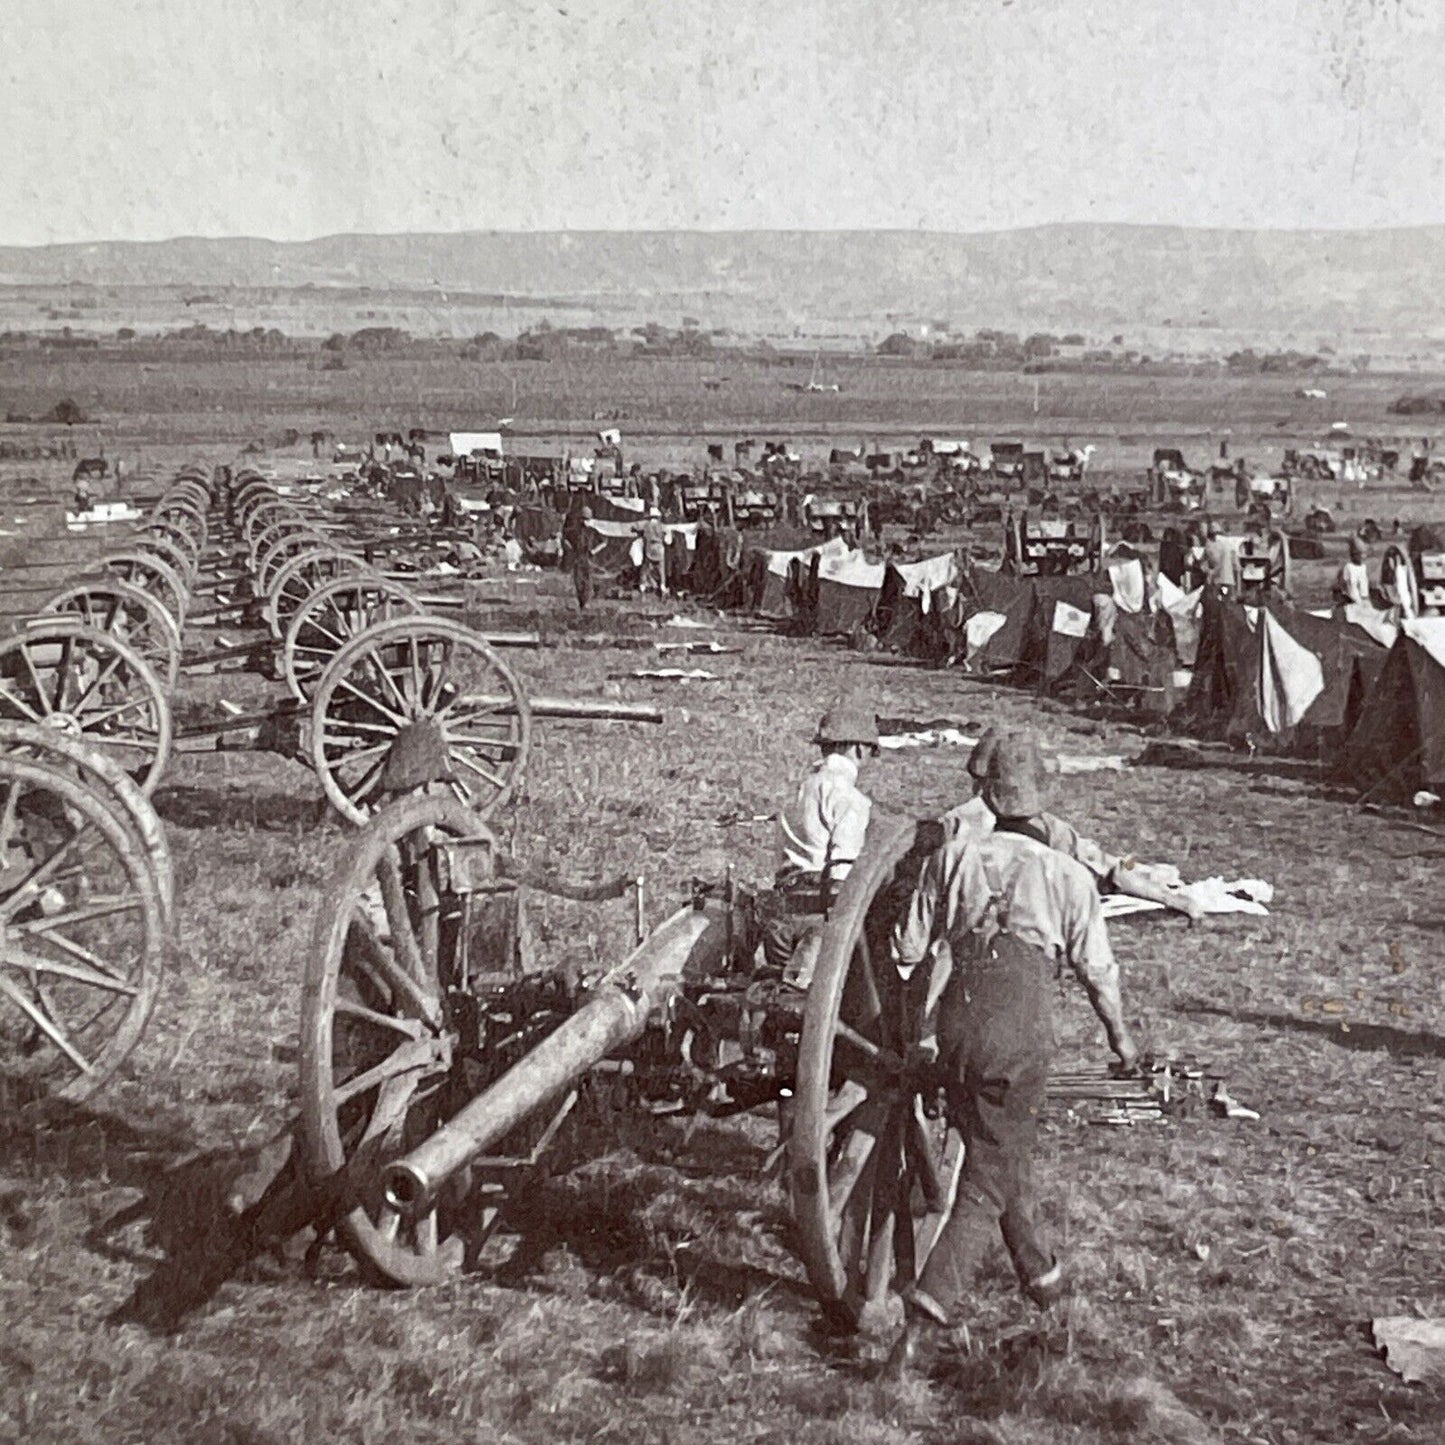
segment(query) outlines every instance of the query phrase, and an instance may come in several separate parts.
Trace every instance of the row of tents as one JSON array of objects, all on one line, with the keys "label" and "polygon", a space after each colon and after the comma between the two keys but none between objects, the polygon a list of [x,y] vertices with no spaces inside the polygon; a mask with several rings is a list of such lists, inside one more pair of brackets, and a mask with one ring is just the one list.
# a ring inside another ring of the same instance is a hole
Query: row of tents
[{"label": "row of tents", "polygon": [[[796,549],[770,548],[735,530],[670,522],[666,565],[669,587],[717,605],[773,619],[800,634],[835,637],[988,675],[1052,695],[1118,703],[1174,722],[1190,733],[1330,762],[1353,785],[1378,801],[1408,799],[1421,790],[1445,793],[1445,617],[1404,620],[1366,606],[1314,613],[1272,596],[1257,604],[1179,589],[1124,545],[1099,573],[1033,578],[979,567],[955,552],[914,561],[876,561],[839,539]],[[597,565],[623,576],[641,560],[635,513],[593,519]]]}]

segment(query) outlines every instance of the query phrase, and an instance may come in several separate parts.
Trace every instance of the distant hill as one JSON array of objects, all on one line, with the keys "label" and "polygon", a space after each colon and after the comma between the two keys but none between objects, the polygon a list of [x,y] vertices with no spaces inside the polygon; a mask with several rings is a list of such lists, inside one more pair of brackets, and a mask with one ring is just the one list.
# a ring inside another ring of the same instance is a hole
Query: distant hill
[{"label": "distant hill", "polygon": [[834,321],[942,318],[963,326],[1002,325],[1044,328],[1162,326],[1424,336],[1445,331],[1445,227],[1329,232],[1263,232],[1090,224],[1067,224],[993,233],[845,232],[598,232],[341,235],[290,244],[243,237],[0,248],[0,283],[275,288],[344,286],[577,299],[603,309],[650,303],[696,315],[708,326],[741,315]]}]

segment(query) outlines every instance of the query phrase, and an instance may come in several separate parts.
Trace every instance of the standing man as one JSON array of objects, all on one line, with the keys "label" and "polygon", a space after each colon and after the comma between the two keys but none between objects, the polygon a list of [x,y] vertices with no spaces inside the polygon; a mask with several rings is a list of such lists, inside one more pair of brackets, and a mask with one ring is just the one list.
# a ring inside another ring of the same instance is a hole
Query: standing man
[{"label": "standing man", "polygon": [[661,521],[660,509],[654,505],[649,510],[647,519],[638,530],[643,545],[643,558],[639,576],[639,592],[645,594],[654,586],[660,596],[665,596],[667,591],[665,575],[666,531]]},{"label": "standing man", "polygon": [[1337,575],[1333,587],[1333,598],[1335,606],[1342,609],[1355,604],[1370,605],[1371,601],[1367,556],[1364,544],[1357,535],[1349,539],[1349,556]]},{"label": "standing man", "polygon": [[1117,969],[1091,874],[1048,844],[1043,823],[1045,771],[1036,740],[1028,732],[1001,737],[988,759],[982,795],[997,820],[995,832],[979,841],[955,836],[929,859],[894,935],[895,959],[915,993],[914,973],[927,961],[918,994],[913,1062],[941,1070],[950,1119],[965,1141],[965,1160],[954,1203],[918,1281],[904,1292],[906,1324],[888,1364],[893,1372],[910,1364],[920,1332],[952,1325],[972,1290],[977,1270],[1000,1229],[1023,1289],[1042,1308],[1062,1296],[1066,1288],[1061,1264],[1042,1237],[1034,1214],[1033,1151],[1055,1041],[1049,1000],[1058,959],[1064,959],[1082,982],[1122,1066],[1133,1068],[1138,1054],[1123,1017]]},{"label": "standing man", "polygon": [[1204,568],[1207,583],[1221,596],[1233,596],[1239,589],[1239,564],[1237,551],[1234,545],[1220,535],[1217,523],[1210,521],[1207,530],[1207,540],[1204,550]]},{"label": "standing man", "polygon": [[821,718],[814,739],[822,754],[779,815],[776,836],[776,867],[773,891],[764,897],[761,922],[763,955],[768,968],[799,988],[808,986],[823,924],[835,893],[861,852],[871,814],[871,800],[857,787],[860,764],[879,752],[876,715],[856,707],[834,707]]},{"label": "standing man", "polygon": [[607,547],[605,539],[594,542],[592,533],[587,524],[592,518],[591,508],[584,504],[578,514],[579,527],[570,547],[570,565],[579,611],[585,612],[592,599],[594,591],[594,575],[593,558]]}]

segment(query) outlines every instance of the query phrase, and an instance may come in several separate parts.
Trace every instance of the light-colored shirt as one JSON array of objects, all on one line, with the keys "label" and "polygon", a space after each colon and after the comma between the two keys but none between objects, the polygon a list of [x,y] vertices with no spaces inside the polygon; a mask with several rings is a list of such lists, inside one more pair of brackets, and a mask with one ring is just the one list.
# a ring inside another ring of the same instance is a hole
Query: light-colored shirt
[{"label": "light-colored shirt", "polygon": [[1238,554],[1234,545],[1223,538],[1216,538],[1206,543],[1204,551],[1205,570],[1209,581],[1215,585],[1234,587],[1239,586],[1239,567]]},{"label": "light-colored shirt", "polygon": [[[1093,876],[1082,865],[1038,840],[1011,832],[995,832],[979,840],[959,836],[947,841],[927,860],[911,899],[895,930],[893,952],[901,968],[910,969],[935,952],[944,974],[959,962],[980,955],[992,938],[1003,932],[1068,964],[1083,984],[1101,1018],[1120,1017],[1119,976]],[[940,974],[936,974],[928,1012],[936,1012]],[[947,953],[936,953],[934,944],[947,944]],[[925,1020],[925,1035],[933,1026],[933,1020]]]},{"label": "light-colored shirt", "polygon": [[781,876],[796,872],[827,876],[834,881],[843,879],[862,850],[871,812],[871,801],[857,786],[857,763],[837,753],[826,755],[802,780],[790,804],[780,813],[777,830],[777,873]]},{"label": "light-colored shirt", "polygon": [[[1077,862],[1087,869],[1099,885],[1108,885],[1115,880],[1117,871],[1123,866],[1123,859],[1108,852],[1093,840],[1085,837],[1065,821],[1045,812],[1035,819],[1046,831],[1050,847]],[[993,834],[997,819],[981,796],[977,796],[944,814],[942,818],[946,841],[978,841]]]},{"label": "light-colored shirt", "polygon": [[1342,566],[1336,580],[1334,591],[1336,601],[1341,605],[1370,602],[1370,587],[1367,563],[1356,563],[1347,561]]},{"label": "light-colored shirt", "polygon": [[666,532],[662,523],[654,519],[650,519],[638,529],[643,543],[645,560],[652,562],[662,562],[666,554]]}]

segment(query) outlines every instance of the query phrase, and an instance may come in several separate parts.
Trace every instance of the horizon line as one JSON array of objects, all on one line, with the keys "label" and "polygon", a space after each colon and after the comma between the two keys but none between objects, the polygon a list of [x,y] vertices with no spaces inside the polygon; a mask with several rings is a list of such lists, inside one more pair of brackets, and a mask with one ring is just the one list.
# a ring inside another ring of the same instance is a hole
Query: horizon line
[{"label": "horizon line", "polygon": [[161,246],[183,243],[254,243],[277,246],[303,246],[341,240],[462,238],[479,236],[534,237],[566,236],[847,236],[870,235],[949,238],[1015,235],[1054,230],[1100,230],[1159,231],[1219,235],[1324,236],[1384,235],[1445,229],[1445,219],[1374,226],[1253,226],[1141,221],[1061,220],[1014,226],[981,227],[970,230],[943,228],[868,226],[844,227],[768,226],[746,227],[561,227],[541,228],[471,227],[448,230],[344,230],[288,239],[238,232],[213,234],[178,233],[156,238],[110,237],[33,242],[0,242],[0,249],[11,251],[41,251],[68,247]]}]

